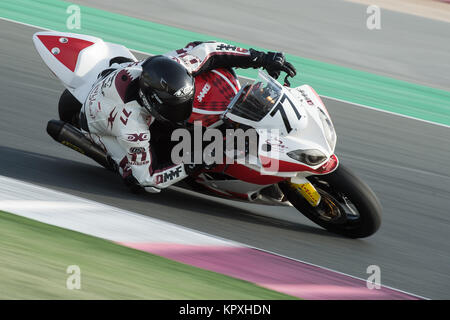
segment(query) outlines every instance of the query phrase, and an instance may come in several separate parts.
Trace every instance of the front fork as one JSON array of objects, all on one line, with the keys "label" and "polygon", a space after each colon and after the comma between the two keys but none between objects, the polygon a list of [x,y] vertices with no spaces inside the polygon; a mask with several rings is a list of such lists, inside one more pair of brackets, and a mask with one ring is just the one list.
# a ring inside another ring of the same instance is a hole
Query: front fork
[{"label": "front fork", "polygon": [[295,189],[299,191],[301,194],[308,202],[311,206],[316,207],[318,206],[321,200],[321,197],[319,193],[316,189],[306,178],[296,176],[292,178],[291,179],[289,183],[290,187]]}]

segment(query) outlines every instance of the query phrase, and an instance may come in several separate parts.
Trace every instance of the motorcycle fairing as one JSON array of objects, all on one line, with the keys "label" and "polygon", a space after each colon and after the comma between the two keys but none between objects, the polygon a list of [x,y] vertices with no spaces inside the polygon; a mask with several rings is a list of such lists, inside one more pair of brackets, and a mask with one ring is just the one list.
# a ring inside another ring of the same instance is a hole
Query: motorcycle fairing
[{"label": "motorcycle fairing", "polygon": [[[243,88],[233,100],[224,116],[230,120],[239,123],[255,128],[258,134],[258,156],[260,163],[260,173],[270,175],[275,173],[279,176],[295,176],[299,173],[309,174],[328,173],[337,167],[338,162],[334,152],[334,145],[329,144],[324,133],[325,128],[320,113],[325,114],[329,117],[327,110],[318,96],[310,86],[304,85],[297,88],[284,87],[264,73],[260,71],[259,76],[255,83],[265,83],[261,92],[270,92],[270,97],[277,97],[277,99],[267,99],[272,102],[272,106],[266,110],[263,117],[251,119],[245,115],[240,96],[248,96],[260,90],[261,86],[255,85],[255,89]],[[315,166],[310,166],[293,159],[287,155],[288,152],[298,150],[312,150],[320,150],[327,157],[326,161]]]},{"label": "motorcycle fairing", "polygon": [[126,47],[106,42],[99,38],[91,36],[79,34],[50,31],[38,32],[33,35],[33,41],[36,48],[41,57],[49,68],[70,92],[83,104],[93,84],[96,80],[100,72],[109,67],[109,61],[114,57],[120,56],[129,58],[137,62],[136,58]]}]

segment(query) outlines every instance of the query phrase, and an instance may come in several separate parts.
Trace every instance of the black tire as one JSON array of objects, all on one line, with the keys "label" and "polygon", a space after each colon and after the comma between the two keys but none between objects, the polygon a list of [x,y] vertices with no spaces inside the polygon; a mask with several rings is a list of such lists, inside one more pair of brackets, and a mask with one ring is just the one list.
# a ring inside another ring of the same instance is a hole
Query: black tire
[{"label": "black tire", "polygon": [[70,92],[67,88],[62,94],[59,100],[58,106],[59,118],[63,121],[79,127],[77,119],[77,114],[80,112],[82,105]]},{"label": "black tire", "polygon": [[[348,169],[341,164],[332,174],[312,176],[307,178],[316,188],[321,195],[322,199],[317,207],[311,206],[300,193],[297,189],[293,188],[289,183],[280,183],[280,187],[291,204],[304,215],[317,224],[331,232],[343,235],[350,238],[360,238],[367,237],[375,233],[379,228],[381,224],[382,207],[377,197],[367,184],[360,179]],[[326,215],[326,213],[334,213],[338,213]],[[341,200],[342,204],[338,201]]]}]

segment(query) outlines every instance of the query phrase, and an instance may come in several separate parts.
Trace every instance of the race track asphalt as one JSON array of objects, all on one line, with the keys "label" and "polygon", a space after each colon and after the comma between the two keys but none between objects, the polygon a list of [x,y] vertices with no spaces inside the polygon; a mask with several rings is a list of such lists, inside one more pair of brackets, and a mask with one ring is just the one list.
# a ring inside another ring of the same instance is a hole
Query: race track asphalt
[{"label": "race track asphalt", "polygon": [[450,128],[438,126],[330,100],[323,99],[334,120],[338,135],[337,153],[341,160],[371,186],[379,197],[384,208],[383,223],[378,233],[366,239],[352,240],[330,234],[311,223],[291,208],[280,208],[243,204],[201,196],[197,197],[174,190],[167,190],[157,195],[131,195],[117,176],[104,170],[93,162],[55,142],[45,133],[47,120],[57,117],[57,102],[63,87],[50,73],[33,47],[31,36],[37,29],[0,20],[0,115],[0,175],[8,176],[126,209],[218,236],[319,265],[362,278],[367,278],[366,270],[369,265],[379,265],[382,284],[434,299],[450,299],[450,245],[448,238],[450,227],[450,144]]},{"label": "race track asphalt", "polygon": [[[450,43],[448,36],[450,32],[450,23],[443,22],[393,11],[381,9],[380,17],[380,30],[371,30],[367,29],[367,5],[339,0],[283,0],[279,1],[263,0],[230,0],[224,1],[198,0],[134,0],[120,1],[98,0],[73,0],[72,2],[141,19],[159,23],[209,35],[214,39],[218,37],[321,61],[434,87],[450,91],[450,65],[449,61]],[[196,39],[187,39],[187,43]],[[301,66],[299,72],[301,77]]]}]

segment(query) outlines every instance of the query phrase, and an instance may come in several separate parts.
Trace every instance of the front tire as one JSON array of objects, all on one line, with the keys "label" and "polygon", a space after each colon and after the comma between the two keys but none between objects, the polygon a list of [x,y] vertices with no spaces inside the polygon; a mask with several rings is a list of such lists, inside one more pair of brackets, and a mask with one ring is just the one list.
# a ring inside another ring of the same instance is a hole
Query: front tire
[{"label": "front tire", "polygon": [[330,174],[324,175],[311,176],[307,178],[314,186],[321,195],[321,200],[318,206],[314,207],[309,204],[296,188],[285,182],[280,184],[281,189],[287,198],[295,208],[312,221],[331,232],[343,235],[350,238],[360,238],[367,237],[375,233],[379,229],[381,222],[382,207],[378,199],[370,187],[348,169],[340,164],[338,168]]}]

